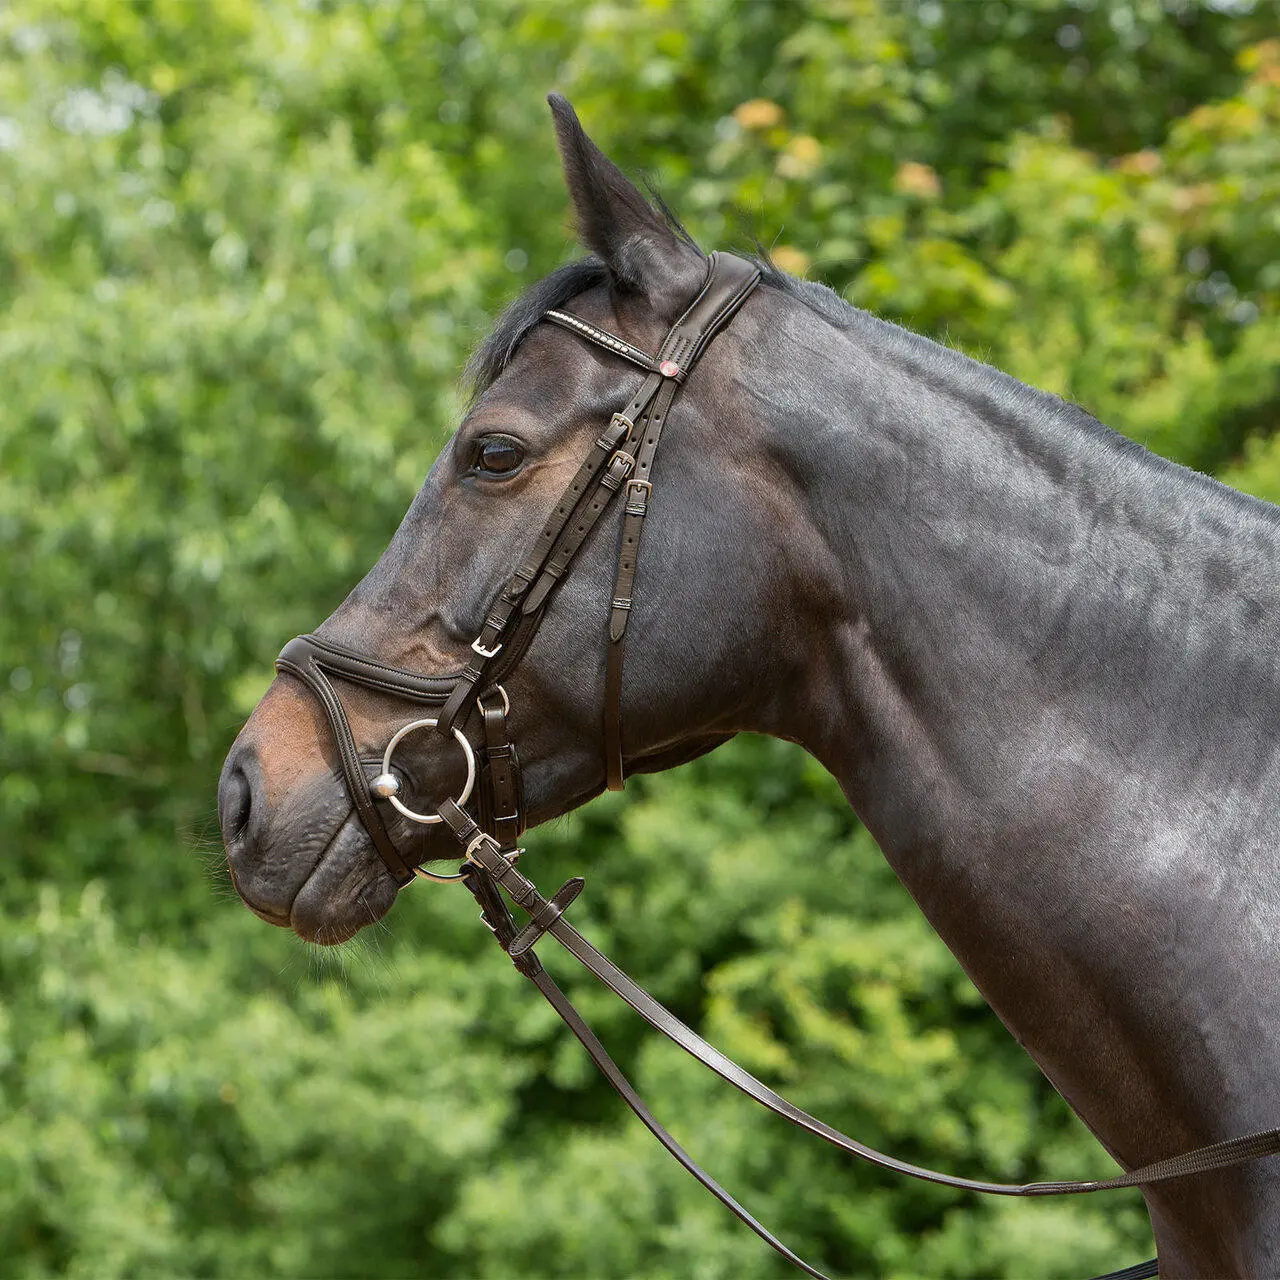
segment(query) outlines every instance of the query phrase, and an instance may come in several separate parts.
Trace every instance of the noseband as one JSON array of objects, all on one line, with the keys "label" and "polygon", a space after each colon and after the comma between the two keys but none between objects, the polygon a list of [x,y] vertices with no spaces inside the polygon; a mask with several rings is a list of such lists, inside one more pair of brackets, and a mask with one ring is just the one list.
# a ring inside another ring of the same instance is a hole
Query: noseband
[{"label": "noseband", "polygon": [[[525,826],[519,759],[506,724],[511,705],[500,680],[519,663],[544,615],[549,599],[616,494],[626,492],[608,626],[603,731],[606,783],[621,790],[624,773],[621,696],[624,648],[641,536],[652,490],[653,464],[666,419],[678,392],[704,352],[759,284],[760,270],[734,255],[711,253],[704,285],[666,336],[656,357],[566,311],[548,310],[542,317],[641,369],[646,376],[625,410],[615,413],[546,521],[528,556],[496,597],[461,673],[430,677],[392,667],[310,634],[290,640],[276,661],[277,671],[297,677],[317,697],[330,725],[353,804],[386,868],[402,888],[416,876],[464,882],[480,904],[482,919],[519,970],[538,987],[624,1101],[684,1168],[768,1244],[799,1269],[820,1280],[825,1276],[794,1253],[702,1170],[656,1119],[532,950],[539,939],[549,933],[653,1027],[766,1108],[863,1161],[925,1181],[988,1194],[1035,1197],[1143,1186],[1227,1167],[1280,1152],[1280,1129],[1219,1142],[1104,1180],[1007,1184],[960,1178],[903,1162],[867,1147],[800,1109],[727,1058],[655,1000],[582,936],[563,916],[585,883],[572,878],[548,900],[517,868],[517,842]],[[464,753],[468,778],[458,798],[442,800],[436,813],[415,811],[402,801],[403,780],[394,768],[394,751],[408,734],[429,730],[453,739]],[[332,679],[387,693],[432,711],[395,731],[379,759],[363,760]],[[403,857],[384,825],[378,799],[415,824],[446,824],[463,849],[463,868],[456,874],[433,873]],[[1154,1259],[1098,1280],[1140,1280],[1157,1274]],[[479,756],[462,730],[474,706],[480,713],[483,735]],[[531,918],[519,929],[498,888]],[[474,792],[478,801],[476,819],[462,808]]]}]

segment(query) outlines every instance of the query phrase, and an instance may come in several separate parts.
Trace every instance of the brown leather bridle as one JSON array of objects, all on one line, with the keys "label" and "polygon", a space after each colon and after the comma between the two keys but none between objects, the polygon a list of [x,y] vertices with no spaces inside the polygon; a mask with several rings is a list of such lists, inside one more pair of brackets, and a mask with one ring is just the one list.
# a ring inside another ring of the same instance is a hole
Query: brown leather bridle
[{"label": "brown leather bridle", "polygon": [[656,357],[570,313],[551,309],[542,317],[644,370],[645,378],[626,407],[614,415],[547,518],[528,555],[492,603],[462,672],[434,678],[386,666],[310,634],[293,639],[281,652],[275,667],[302,680],[321,702],[337,743],[342,769],[358,815],[386,867],[402,887],[423,870],[409,866],[389,836],[374,797],[385,799],[412,821],[435,823],[440,815],[417,815],[399,801],[400,780],[391,770],[391,747],[376,778],[369,778],[330,676],[440,709],[437,714],[412,723],[414,728],[431,728],[460,742],[471,763],[470,747],[458,729],[475,702],[482,714],[486,741],[479,793],[484,824],[504,847],[513,847],[524,827],[518,757],[505,728],[509,702],[498,681],[517,664],[539,626],[550,597],[616,494],[626,493],[609,621],[603,721],[606,782],[609,789],[622,789],[624,773],[621,696],[625,644],[640,542],[652,487],[652,468],[672,404],[690,371],[758,284],[761,272],[755,264],[733,255],[712,253],[703,286],[667,334]]},{"label": "brown leather bridle", "polygon": [[[607,787],[621,790],[624,773],[621,678],[640,540],[651,494],[654,459],[673,401],[696,363],[760,282],[759,267],[734,255],[711,253],[703,286],[664,339],[656,357],[566,311],[548,310],[543,317],[645,371],[645,379],[624,410],[615,413],[547,519],[531,551],[495,599],[461,673],[429,677],[380,663],[310,634],[290,640],[276,661],[277,670],[299,678],[318,698],[328,720],[355,810],[389,872],[402,888],[416,876],[464,882],[480,904],[482,918],[520,972],[536,985],[630,1108],[683,1167],[775,1250],[816,1280],[826,1277],[788,1248],[700,1168],[660,1124],[532,951],[538,939],[549,933],[654,1028],[768,1109],[862,1160],[915,1178],[960,1189],[1007,1196],[1039,1197],[1147,1185],[1223,1168],[1280,1152],[1280,1128],[1213,1144],[1108,1179],[1008,1184],[961,1178],[908,1164],[861,1144],[795,1106],[714,1048],[652,997],[585,939],[563,915],[585,884],[575,876],[547,900],[516,867],[525,821],[519,759],[507,727],[509,700],[500,682],[524,654],[558,585],[616,494],[626,493],[609,623],[602,723]],[[444,800],[435,814],[415,813],[400,800],[401,779],[392,769],[394,749],[408,733],[427,727],[460,743],[468,762],[468,782],[457,800]],[[378,762],[364,762],[333,683],[334,678],[440,710],[400,727]],[[446,824],[464,851],[461,871],[447,875],[409,864],[391,839],[377,805],[380,798],[413,822]],[[478,773],[474,750],[461,729],[475,704],[484,731]],[[1154,1259],[1098,1280],[1138,1280],[1158,1274]],[[529,916],[528,925],[518,928],[498,888]],[[461,808],[475,789],[478,819]]]}]

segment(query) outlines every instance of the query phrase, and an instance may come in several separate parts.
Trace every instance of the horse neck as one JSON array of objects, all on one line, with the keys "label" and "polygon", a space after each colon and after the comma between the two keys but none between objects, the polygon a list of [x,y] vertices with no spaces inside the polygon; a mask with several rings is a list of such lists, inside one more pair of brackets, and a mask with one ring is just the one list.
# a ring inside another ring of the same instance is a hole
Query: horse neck
[{"label": "horse neck", "polygon": [[[756,389],[753,400],[778,407],[773,447],[795,485],[808,561],[795,567],[798,607],[808,611],[811,663],[787,721],[763,726],[803,742],[830,767],[908,889],[998,1013],[1113,1153],[1132,1162],[1280,1118],[1277,1047],[1277,781],[1280,528],[1269,509],[1141,451],[1069,406],[914,336],[851,313],[848,329],[808,333],[784,366],[788,386]],[[1266,978],[1242,990],[1240,965]]]}]

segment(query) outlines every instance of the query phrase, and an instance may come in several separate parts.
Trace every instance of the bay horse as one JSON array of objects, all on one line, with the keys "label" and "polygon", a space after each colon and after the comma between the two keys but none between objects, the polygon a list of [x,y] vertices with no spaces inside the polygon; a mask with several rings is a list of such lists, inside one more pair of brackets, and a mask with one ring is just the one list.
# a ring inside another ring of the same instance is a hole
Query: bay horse
[{"label": "bay horse", "polygon": [[[1150,454],[1064,401],[850,306],[823,286],[794,280],[763,262],[690,369],[660,355],[709,287],[708,260],[666,211],[656,209],[588,139],[568,103],[551,98],[570,199],[589,258],[556,270],[512,305],[472,360],[479,393],[377,564],[278,675],[229,751],[219,787],[220,820],[236,890],[259,917],[321,943],[339,943],[388,911],[412,868],[458,854],[447,824],[424,826],[405,815],[465,787],[448,736],[406,732],[405,681],[439,704],[476,673],[454,706],[423,722],[470,744],[498,715],[491,658],[507,644],[500,694],[521,757],[520,824],[536,825],[583,804],[623,774],[667,769],[748,730],[798,742],[830,770],[907,889],[998,1015],[1111,1154],[1126,1168],[1277,1123],[1280,1097],[1280,510]],[[1163,1277],[1280,1275],[1280,1167],[1261,1160],[1144,1189]],[[596,446],[615,468],[634,424],[622,410],[655,384],[641,422],[670,411],[660,463],[638,483],[625,458],[626,528],[643,498],[647,532],[630,593],[619,603],[617,522],[594,522],[516,640],[491,620],[512,569]],[[370,655],[344,684],[335,714],[299,665],[329,653]],[[622,604],[629,647],[624,668],[609,659]]]}]

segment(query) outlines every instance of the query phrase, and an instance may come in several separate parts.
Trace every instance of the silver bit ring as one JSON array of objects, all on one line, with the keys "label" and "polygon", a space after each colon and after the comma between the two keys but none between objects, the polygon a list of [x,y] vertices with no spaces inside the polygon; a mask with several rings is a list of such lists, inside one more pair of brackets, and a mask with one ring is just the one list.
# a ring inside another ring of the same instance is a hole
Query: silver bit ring
[{"label": "silver bit ring", "polygon": [[[370,783],[370,790],[376,795],[387,800],[401,814],[412,821],[425,825],[434,825],[444,821],[440,813],[424,814],[409,808],[399,799],[400,781],[391,771],[392,755],[398,744],[411,732],[424,728],[435,728],[438,724],[436,717],[414,721],[402,727],[390,740],[383,754],[382,773]],[[463,751],[467,767],[467,775],[464,787],[454,802],[461,808],[473,792],[477,774],[475,755],[472,746],[461,731],[455,728],[451,732]]]}]

